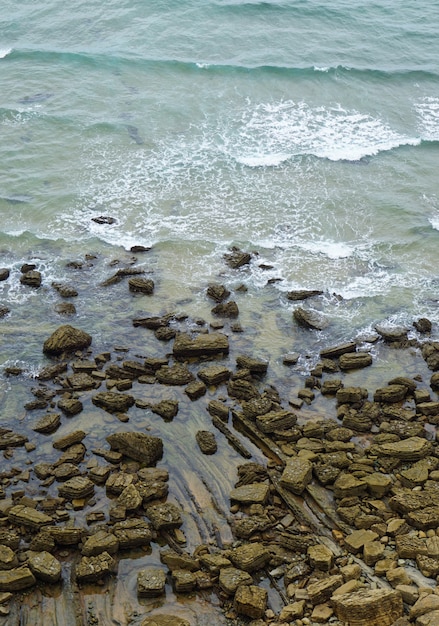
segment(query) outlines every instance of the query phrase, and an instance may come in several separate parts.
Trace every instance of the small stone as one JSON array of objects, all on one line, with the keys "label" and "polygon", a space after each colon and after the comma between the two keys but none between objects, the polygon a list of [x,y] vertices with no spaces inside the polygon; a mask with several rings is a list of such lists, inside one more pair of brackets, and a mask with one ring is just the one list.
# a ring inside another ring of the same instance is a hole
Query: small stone
[{"label": "small stone", "polygon": [[308,548],[307,552],[309,560],[311,567],[321,570],[325,571],[329,571],[332,567],[334,556],[332,552],[329,548],[322,544],[317,544]]},{"label": "small stone", "polygon": [[163,569],[154,567],[149,567],[140,571],[137,576],[137,592],[139,597],[153,597],[163,595],[165,592],[166,574]]},{"label": "small stone", "polygon": [[241,585],[237,590],[235,595],[234,606],[237,613],[255,619],[263,618],[266,608],[268,595],[266,590],[260,587],[253,585]]},{"label": "small stone", "polygon": [[215,435],[209,431],[200,430],[196,434],[196,440],[200,449],[202,453],[208,455],[215,454],[217,450],[217,445]]},{"label": "small stone", "polygon": [[312,476],[312,469],[313,467],[311,462],[305,459],[298,457],[289,459],[280,480],[282,486],[296,494],[300,495],[311,480]]},{"label": "small stone", "polygon": [[219,579],[219,585],[224,592],[229,595],[234,595],[239,586],[244,585],[250,585],[253,583],[253,579],[249,573],[239,569],[232,567],[228,567],[220,570]]}]

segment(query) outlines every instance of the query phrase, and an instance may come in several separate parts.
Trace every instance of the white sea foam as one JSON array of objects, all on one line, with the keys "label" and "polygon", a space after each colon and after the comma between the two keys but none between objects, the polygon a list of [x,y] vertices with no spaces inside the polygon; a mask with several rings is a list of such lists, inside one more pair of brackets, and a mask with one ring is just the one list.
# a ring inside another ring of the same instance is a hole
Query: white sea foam
[{"label": "white sea foam", "polygon": [[418,116],[418,125],[419,131],[423,139],[429,141],[435,141],[439,140],[439,97],[424,97],[415,103],[415,109]]},{"label": "white sea foam", "polygon": [[322,254],[326,256],[330,259],[340,259],[349,257],[353,255],[355,251],[355,247],[346,243],[342,242],[320,240],[318,241],[298,242],[297,245],[304,250],[318,254]]},{"label": "white sea foam", "polygon": [[6,57],[12,52],[12,48],[0,48],[0,59],[2,59]]},{"label": "white sea foam", "polygon": [[239,136],[231,148],[237,161],[254,166],[260,163],[277,165],[281,154],[283,160],[289,157],[303,155],[310,155],[335,161],[355,161],[404,145],[416,145],[420,143],[420,138],[402,135],[390,127],[382,120],[354,110],[347,110],[340,106],[328,107],[311,107],[303,102],[284,101],[279,103],[258,105],[245,111],[242,118]]}]

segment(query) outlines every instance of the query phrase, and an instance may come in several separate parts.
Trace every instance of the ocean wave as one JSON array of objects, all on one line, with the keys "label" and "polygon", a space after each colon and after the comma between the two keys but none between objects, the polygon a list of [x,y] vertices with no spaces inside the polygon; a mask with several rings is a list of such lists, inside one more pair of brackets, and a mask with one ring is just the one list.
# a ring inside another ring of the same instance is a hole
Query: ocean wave
[{"label": "ocean wave", "polygon": [[12,48],[0,48],[0,59],[3,59],[12,53]]},{"label": "ocean wave", "polygon": [[432,141],[439,141],[439,97],[435,97],[429,96],[430,97],[425,97],[417,101],[414,105],[418,118],[418,124],[419,132],[425,140]]}]

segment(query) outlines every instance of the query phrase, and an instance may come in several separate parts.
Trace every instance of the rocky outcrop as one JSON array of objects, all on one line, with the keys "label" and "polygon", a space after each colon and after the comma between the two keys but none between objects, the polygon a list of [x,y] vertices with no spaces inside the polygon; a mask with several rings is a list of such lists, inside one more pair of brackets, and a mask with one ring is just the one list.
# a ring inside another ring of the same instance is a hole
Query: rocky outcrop
[{"label": "rocky outcrop", "polygon": [[73,352],[77,350],[82,350],[90,346],[92,342],[92,337],[84,331],[73,327],[69,325],[63,325],[56,330],[44,343],[43,348],[43,352],[49,356],[58,356],[64,353]]}]

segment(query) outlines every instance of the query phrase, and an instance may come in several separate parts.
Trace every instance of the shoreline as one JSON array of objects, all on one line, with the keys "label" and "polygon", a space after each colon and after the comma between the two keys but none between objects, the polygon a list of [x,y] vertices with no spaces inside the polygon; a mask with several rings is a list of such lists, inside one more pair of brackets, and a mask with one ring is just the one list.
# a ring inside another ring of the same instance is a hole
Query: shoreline
[{"label": "shoreline", "polygon": [[[262,620],[268,624],[337,623],[350,609],[348,599],[336,600],[343,590],[354,600],[364,594],[361,607],[381,607],[380,626],[386,614],[401,619],[422,595],[426,581],[418,572],[436,572],[435,534],[439,519],[419,520],[415,513],[433,506],[439,464],[435,435],[439,411],[428,377],[436,368],[436,344],[424,341],[424,359],[404,331],[397,337],[382,332],[369,346],[392,355],[399,369],[411,361],[408,374],[379,372],[380,388],[358,391],[377,363],[364,360],[367,353],[348,343],[322,356],[307,375],[281,364],[261,358],[255,328],[240,325],[240,310],[226,286],[217,284],[207,294],[202,318],[175,314],[130,316],[123,328],[116,316],[112,337],[83,338],[49,353],[52,364],[64,363],[66,367],[40,373],[36,383],[12,368],[6,371],[11,387],[3,399],[20,385],[35,398],[13,425],[13,434],[32,438],[18,443],[5,433],[4,459],[11,467],[3,473],[4,499],[0,500],[3,528],[11,527],[20,541],[14,549],[21,559],[5,572],[19,570],[22,590],[11,598],[5,624],[19,618],[17,600],[34,603],[36,593],[47,593],[47,573],[29,546],[42,548],[52,568],[59,569],[62,582],[59,598],[71,593],[79,581],[76,624],[84,623],[89,586],[102,582],[105,592],[92,597],[96,612],[102,601],[107,615],[121,623],[147,624],[147,613],[172,613],[199,625],[214,618],[234,623]],[[132,267],[116,269],[107,290],[121,284],[138,303],[154,296],[154,279]],[[137,532],[137,559],[120,547],[125,521],[142,520]],[[121,441],[108,447],[107,436],[121,432],[142,433],[141,441],[128,448]],[[123,613],[120,584],[139,610],[135,617]],[[148,450],[152,440],[164,443],[147,462],[135,452],[145,443]],[[44,528],[73,525],[80,528],[59,542],[59,531],[44,532]],[[51,520],[37,519],[33,527],[28,520],[35,503]],[[56,287],[64,303],[73,303],[72,285]],[[406,490],[426,496],[406,511]],[[398,545],[398,537],[408,535],[417,547],[417,553]],[[172,505],[154,516],[151,502]],[[89,559],[100,559],[101,576],[86,573],[97,564]],[[159,592],[151,583],[158,571],[164,577]],[[66,321],[79,331],[82,320],[70,317]],[[71,559],[73,584],[64,577]],[[135,562],[136,579],[123,568]],[[435,563],[415,562],[418,553]],[[161,556],[166,542],[174,554]],[[200,444],[194,435],[210,432]],[[114,548],[113,531],[119,532],[118,547]],[[398,580],[387,573],[400,568]],[[211,308],[210,323],[203,315]],[[168,480],[154,468],[168,472]],[[244,258],[234,250],[234,261]],[[4,416],[1,427],[11,426]],[[64,360],[63,350],[74,354]],[[164,601],[161,611],[153,603]],[[356,536],[362,530],[367,541]]]}]

